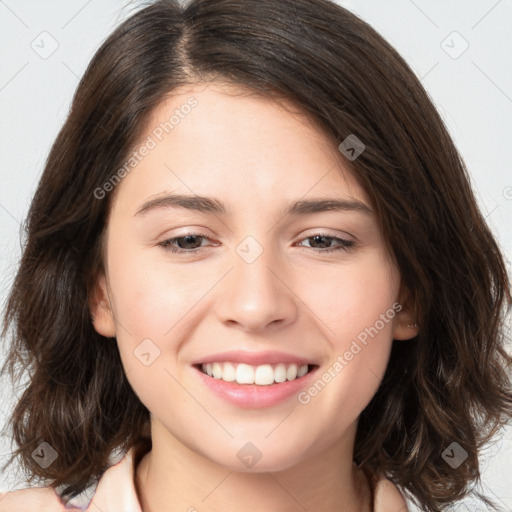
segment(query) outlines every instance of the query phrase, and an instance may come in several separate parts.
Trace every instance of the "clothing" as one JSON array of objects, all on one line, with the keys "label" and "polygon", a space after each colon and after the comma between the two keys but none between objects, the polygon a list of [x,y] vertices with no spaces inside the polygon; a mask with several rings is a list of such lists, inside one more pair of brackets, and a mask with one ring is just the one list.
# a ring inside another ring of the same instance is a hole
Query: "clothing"
[{"label": "clothing", "polygon": [[[6,493],[0,493],[0,512],[62,512],[66,511],[99,512],[142,512],[135,486],[134,449],[132,447],[121,459],[118,463],[110,467],[102,476],[97,485],[91,501],[87,504],[80,506],[80,497],[70,500],[67,507],[52,487],[38,487],[19,490]],[[387,479],[381,478],[374,487],[374,512],[408,512],[407,506],[400,492],[394,484]]]}]

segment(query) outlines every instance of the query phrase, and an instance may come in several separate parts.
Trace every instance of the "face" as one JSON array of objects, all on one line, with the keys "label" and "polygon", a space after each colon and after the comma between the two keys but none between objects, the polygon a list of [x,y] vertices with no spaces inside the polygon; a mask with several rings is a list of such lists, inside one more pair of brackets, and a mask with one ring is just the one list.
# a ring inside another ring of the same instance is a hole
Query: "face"
[{"label": "face", "polygon": [[259,471],[279,471],[352,440],[358,416],[377,390],[386,367],[393,339],[413,337],[407,310],[403,307],[399,274],[387,252],[367,196],[351,174],[338,148],[309,120],[292,108],[213,82],[207,87],[192,86],[178,91],[155,111],[148,130],[135,150],[144,157],[118,184],[106,232],[106,275],[100,279],[92,305],[95,329],[103,335],[116,337],[127,379],[151,414],[152,426],[171,440],[216,463],[237,471],[251,471],[244,455],[263,454],[255,468]]}]

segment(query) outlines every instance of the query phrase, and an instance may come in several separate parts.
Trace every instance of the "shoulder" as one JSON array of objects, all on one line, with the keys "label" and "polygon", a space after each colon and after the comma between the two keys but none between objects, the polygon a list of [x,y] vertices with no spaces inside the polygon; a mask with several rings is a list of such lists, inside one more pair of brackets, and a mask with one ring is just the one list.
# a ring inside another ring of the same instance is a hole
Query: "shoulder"
[{"label": "shoulder", "polygon": [[390,480],[382,473],[367,466],[364,466],[359,468],[366,477],[366,481],[371,491],[371,500],[373,505],[372,512],[409,512],[406,500],[401,492],[394,482]]},{"label": "shoulder", "polygon": [[64,511],[81,510],[78,508],[67,508],[56,493],[54,489],[50,487],[36,487],[18,490],[5,493],[0,493],[0,512],[27,512],[35,510],[39,512],[59,512]]},{"label": "shoulder", "polygon": [[374,508],[375,512],[408,512],[406,501],[401,493],[394,483],[382,476],[375,484],[374,489]]},{"label": "shoulder", "polygon": [[[94,488],[84,490],[80,495],[74,497],[66,503],[60,497],[53,487],[35,487],[13,491],[5,493],[0,493],[0,512],[77,512],[86,510],[91,512],[102,511],[121,510],[125,512],[141,512],[135,487],[134,476],[134,447],[124,454],[106,470]],[[89,494],[92,489],[92,496]]]}]

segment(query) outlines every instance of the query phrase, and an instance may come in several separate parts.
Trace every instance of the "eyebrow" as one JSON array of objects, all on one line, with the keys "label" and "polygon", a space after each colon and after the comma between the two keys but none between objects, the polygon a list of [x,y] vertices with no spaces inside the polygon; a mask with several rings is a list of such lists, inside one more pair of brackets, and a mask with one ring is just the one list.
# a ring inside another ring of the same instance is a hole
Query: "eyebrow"
[{"label": "eyebrow", "polygon": [[[225,215],[227,212],[225,205],[217,199],[203,196],[177,195],[164,195],[146,201],[134,215],[144,215],[155,209],[168,208],[178,208],[213,214]],[[301,200],[291,203],[284,212],[282,216],[291,215],[304,215],[329,211],[353,211],[363,213],[369,215],[373,214],[371,208],[364,203],[360,201],[352,199],[348,200],[335,198],[317,198],[319,199]]]}]

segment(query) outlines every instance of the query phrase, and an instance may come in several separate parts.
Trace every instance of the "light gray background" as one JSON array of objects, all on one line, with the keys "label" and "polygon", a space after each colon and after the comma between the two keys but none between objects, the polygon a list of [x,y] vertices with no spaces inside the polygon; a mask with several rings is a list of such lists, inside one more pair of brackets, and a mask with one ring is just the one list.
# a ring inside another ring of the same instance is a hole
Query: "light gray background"
[{"label": "light gray background", "polygon": [[[342,4],[371,24],[399,51],[420,78],[446,123],[468,167],[479,202],[491,227],[499,239],[508,261],[512,260],[512,174],[510,170],[510,148],[512,141],[512,0],[433,1],[419,0],[338,0]],[[74,90],[89,61],[101,43],[118,23],[130,14],[127,0],[57,0],[41,2],[36,0],[0,0],[0,104],[2,111],[0,130],[0,168],[1,178],[0,201],[0,299],[3,305],[20,256],[20,224],[24,219],[51,144],[66,117]],[[508,428],[483,455],[483,490],[506,510],[512,511],[512,428]],[[0,399],[0,427],[5,421],[15,395],[8,382],[3,381]],[[0,475],[0,492],[23,486],[15,474]],[[0,464],[10,450],[7,438],[0,441]],[[485,510],[473,504],[460,504],[454,510]],[[51,55],[52,46],[59,45]],[[5,347],[0,346],[0,358]]]}]

